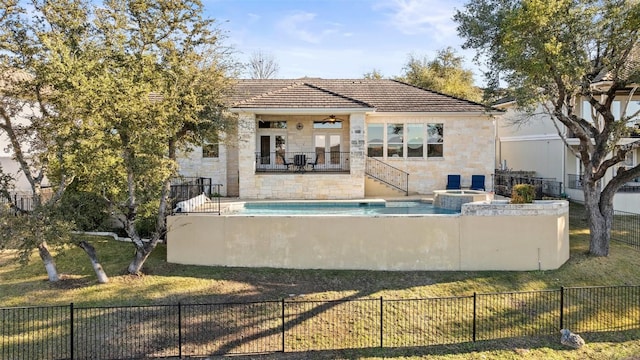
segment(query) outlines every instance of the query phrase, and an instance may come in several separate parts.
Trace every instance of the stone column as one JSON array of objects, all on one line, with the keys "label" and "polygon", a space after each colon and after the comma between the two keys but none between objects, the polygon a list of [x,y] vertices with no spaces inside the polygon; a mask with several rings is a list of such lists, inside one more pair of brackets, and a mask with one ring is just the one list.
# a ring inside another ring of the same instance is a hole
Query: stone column
[{"label": "stone column", "polygon": [[354,181],[359,181],[358,184],[361,184],[360,193],[353,197],[364,197],[365,191],[364,187],[365,181],[365,164],[366,160],[365,156],[366,152],[365,145],[365,134],[366,120],[365,122],[366,115],[363,113],[350,114],[350,155],[349,159],[350,163],[350,172],[351,176]]},{"label": "stone column", "polygon": [[256,197],[255,190],[256,192],[255,175],[256,159],[255,155],[256,147],[256,118],[254,113],[240,113],[238,120],[238,152],[239,174],[239,194],[240,198],[250,199]]}]

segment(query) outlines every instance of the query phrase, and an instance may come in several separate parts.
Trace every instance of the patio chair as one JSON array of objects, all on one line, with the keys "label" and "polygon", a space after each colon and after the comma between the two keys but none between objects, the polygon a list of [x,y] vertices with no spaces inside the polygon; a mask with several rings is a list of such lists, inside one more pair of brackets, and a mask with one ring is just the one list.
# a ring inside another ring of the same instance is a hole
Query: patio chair
[{"label": "patio chair", "polygon": [[460,190],[461,188],[461,175],[455,174],[453,175],[448,175],[446,189],[449,190]]},{"label": "patio chair", "polygon": [[483,175],[472,175],[472,179],[471,183],[470,190],[479,190],[486,191],[485,186],[485,176]]},{"label": "patio chair", "polygon": [[290,170],[290,167],[295,165],[293,164],[295,163],[287,162],[285,156],[280,153],[277,153],[280,157],[282,161],[282,164],[285,165],[287,170]]},{"label": "patio chair", "polygon": [[311,170],[315,170],[315,166],[319,164],[318,163],[319,156],[316,154],[315,160],[312,162],[308,162],[308,164],[311,168]]}]

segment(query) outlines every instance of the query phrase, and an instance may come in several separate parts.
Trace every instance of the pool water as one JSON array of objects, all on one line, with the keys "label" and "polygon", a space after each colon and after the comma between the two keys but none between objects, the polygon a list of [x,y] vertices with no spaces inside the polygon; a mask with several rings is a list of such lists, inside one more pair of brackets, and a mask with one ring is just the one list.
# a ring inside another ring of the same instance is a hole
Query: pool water
[{"label": "pool water", "polygon": [[451,210],[435,207],[430,203],[418,201],[367,202],[310,202],[263,202],[245,203],[243,208],[234,211],[230,214],[255,215],[366,215],[370,216],[381,215],[417,215],[440,214],[458,214],[459,211]]}]

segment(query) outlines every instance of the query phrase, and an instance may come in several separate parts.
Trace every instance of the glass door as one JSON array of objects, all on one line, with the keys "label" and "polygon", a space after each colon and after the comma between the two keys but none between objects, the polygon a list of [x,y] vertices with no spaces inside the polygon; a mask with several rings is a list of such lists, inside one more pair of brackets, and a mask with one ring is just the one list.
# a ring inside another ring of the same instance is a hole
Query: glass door
[{"label": "glass door", "polygon": [[316,161],[317,166],[325,168],[341,168],[341,136],[338,134],[316,134],[314,138]]},{"label": "glass door", "polygon": [[258,138],[258,143],[259,153],[257,166],[260,168],[275,168],[280,166],[284,166],[284,160],[286,156],[286,136],[283,134],[261,134]]}]

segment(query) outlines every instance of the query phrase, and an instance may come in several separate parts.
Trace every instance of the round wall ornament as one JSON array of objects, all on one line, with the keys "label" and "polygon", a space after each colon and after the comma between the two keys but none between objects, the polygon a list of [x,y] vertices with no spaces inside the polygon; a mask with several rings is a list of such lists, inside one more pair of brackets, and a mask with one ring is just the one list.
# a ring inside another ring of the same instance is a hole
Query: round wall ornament
[{"label": "round wall ornament", "polygon": [[302,130],[304,126],[303,125],[302,123],[298,122],[296,126],[297,131],[298,130]]}]

